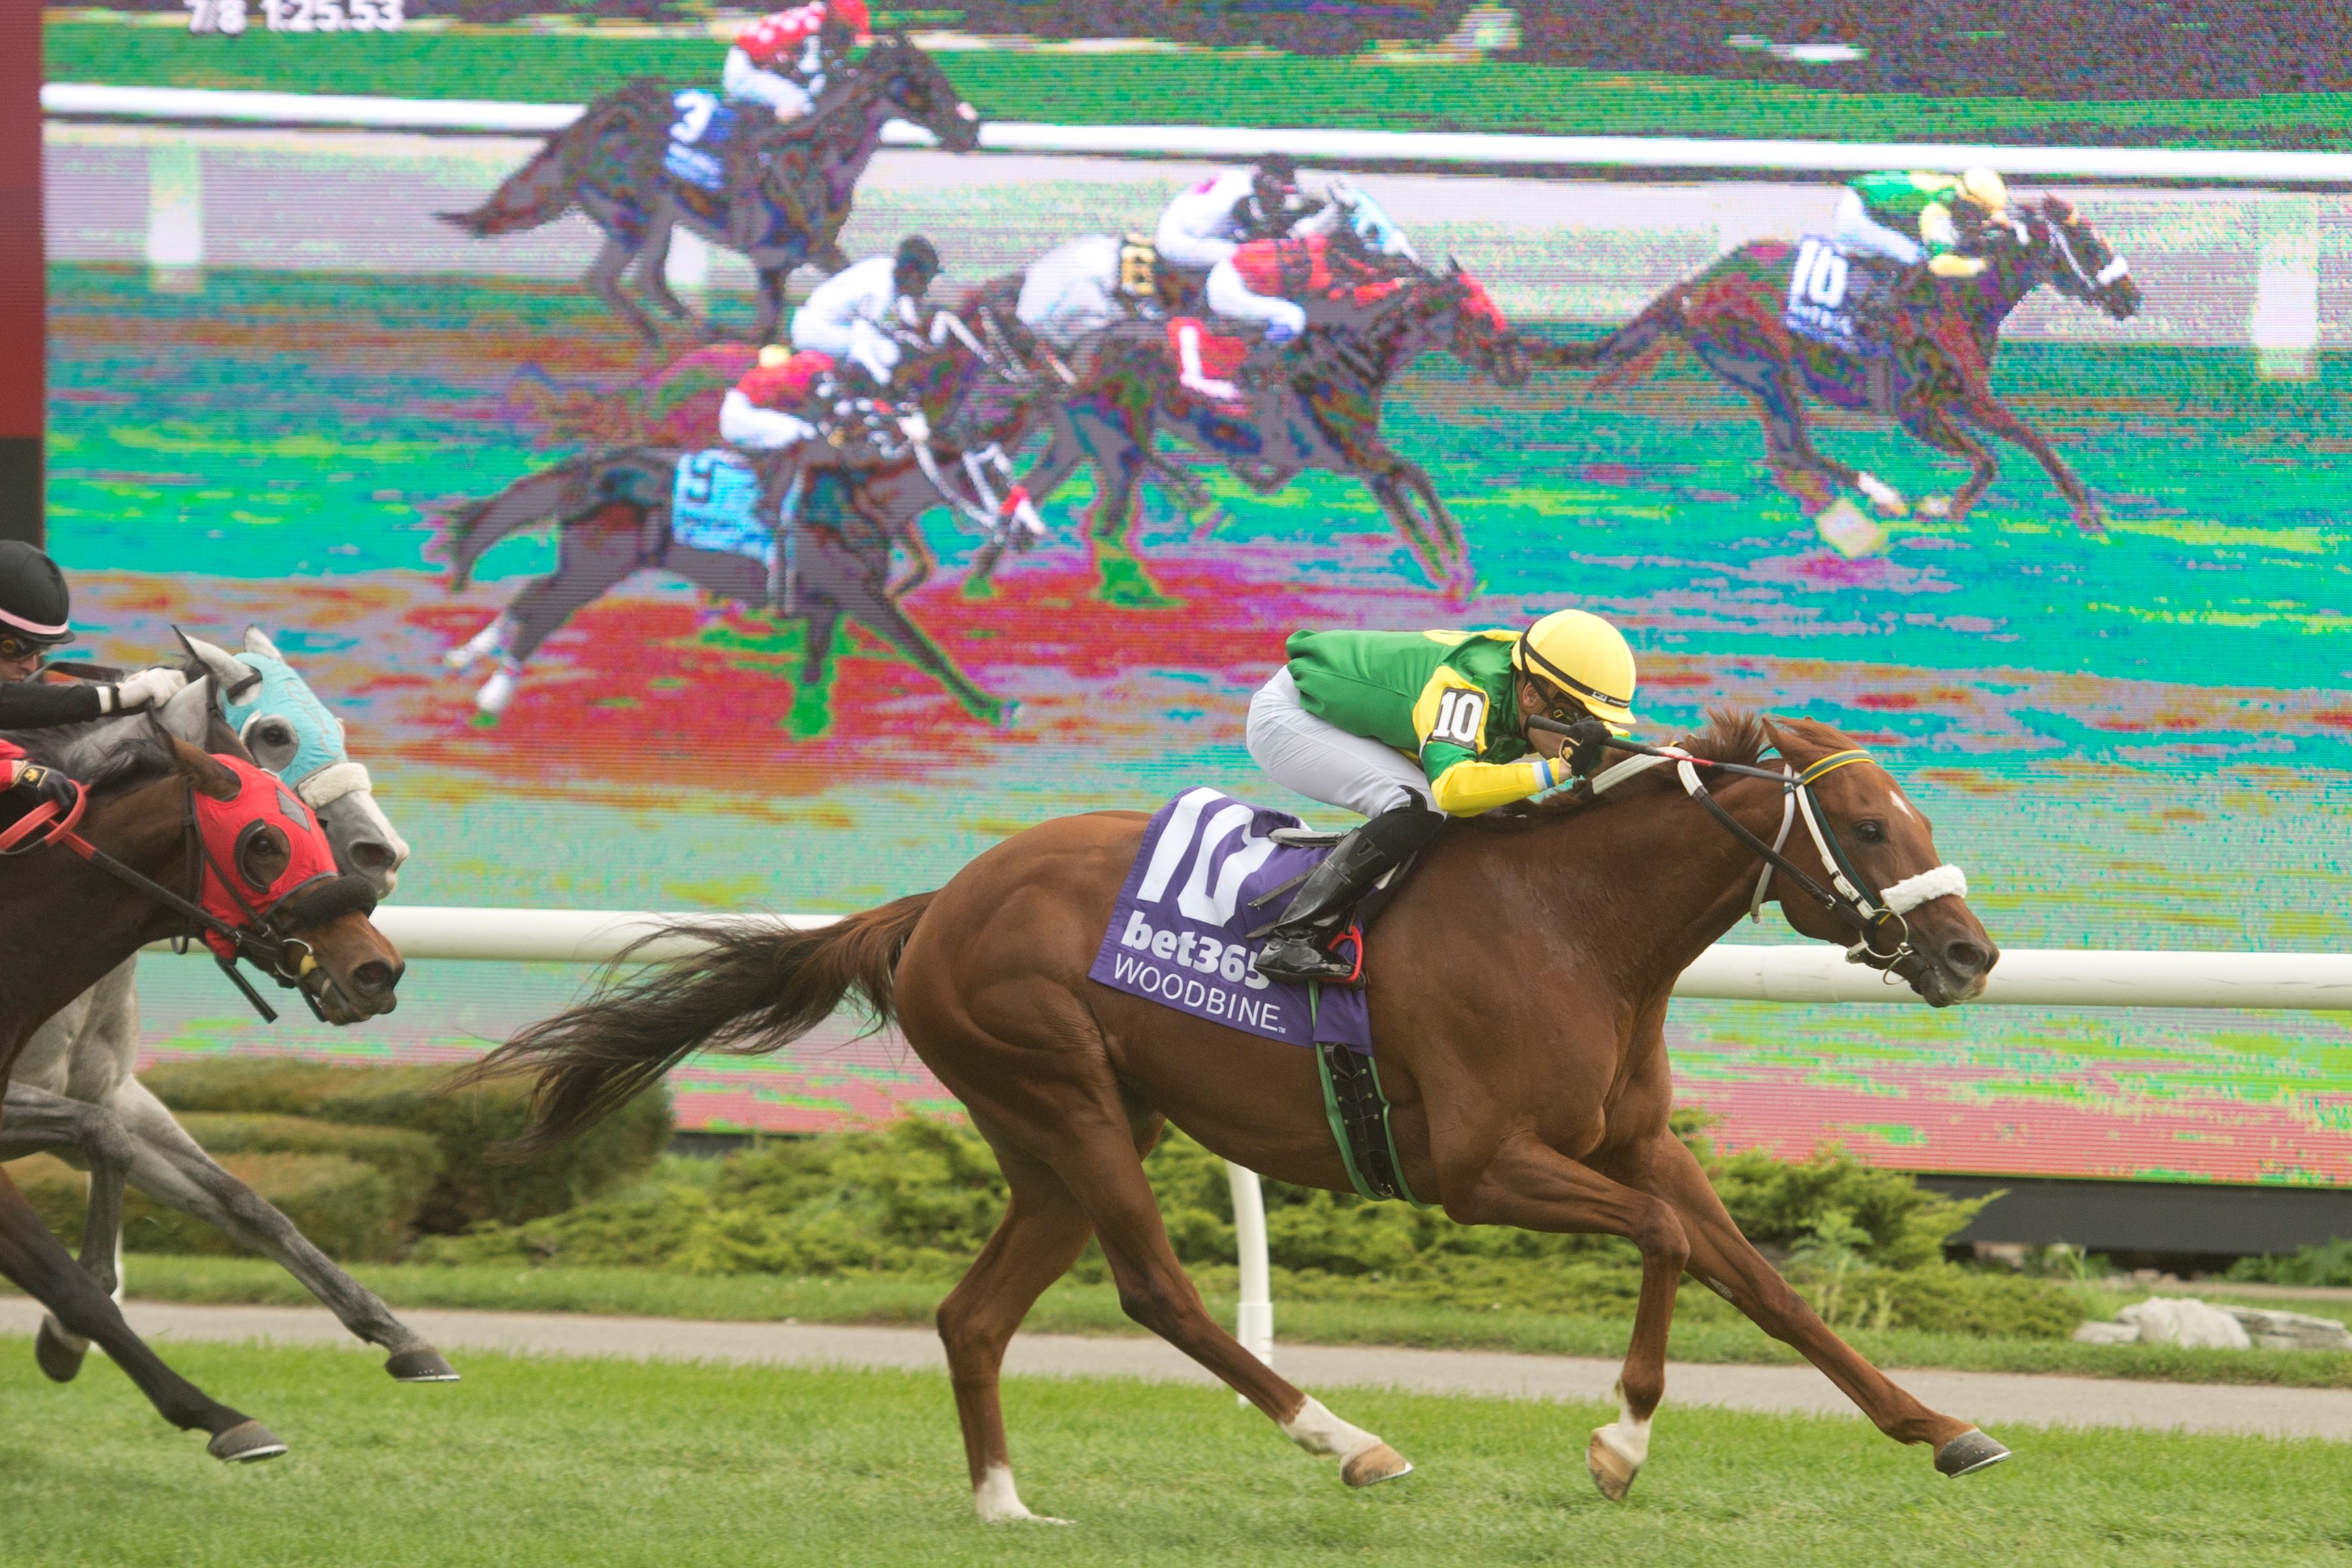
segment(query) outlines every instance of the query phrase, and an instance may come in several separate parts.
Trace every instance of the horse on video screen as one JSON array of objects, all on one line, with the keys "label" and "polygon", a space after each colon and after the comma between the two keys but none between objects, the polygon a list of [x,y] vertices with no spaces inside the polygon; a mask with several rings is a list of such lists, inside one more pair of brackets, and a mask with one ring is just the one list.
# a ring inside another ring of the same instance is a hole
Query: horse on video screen
[{"label": "horse on video screen", "polygon": [[[1894,301],[1884,353],[1863,354],[1793,332],[1783,319],[1798,274],[1814,251],[1777,240],[1751,241],[1664,294],[1627,324],[1596,342],[1538,351],[1540,363],[1601,369],[1597,387],[1628,384],[1646,374],[1672,339],[1684,342],[1716,375],[1753,400],[1765,428],[1768,461],[1777,479],[1812,512],[1832,504],[1837,488],[1856,489],[1889,517],[1914,510],[1900,494],[1875,477],[1820,452],[1811,440],[1804,404],[1807,393],[1842,409],[1892,418],[1916,439],[1971,463],[1971,477],[1955,494],[1919,500],[1916,510],[1928,517],[1963,518],[1998,475],[1996,459],[1968,425],[2031,452],[2069,501],[2077,528],[2093,536],[2104,532],[2103,512],[2086,488],[2045,439],[1994,395],[1990,377],[2002,324],[2022,300],[2044,284],[2120,321],[2136,314],[2142,296],[2121,257],[2068,203],[2053,196],[1986,226],[1976,250],[1990,265],[1977,279],[1934,283],[1922,296]],[[1843,263],[1832,256],[1826,264],[1842,282]]]},{"label": "horse on video screen", "polygon": [[848,264],[837,237],[850,213],[855,189],[891,120],[906,119],[929,132],[950,152],[976,148],[982,121],[931,58],[902,35],[889,34],[861,58],[843,68],[806,117],[781,123],[756,107],[723,106],[736,130],[719,157],[719,190],[679,177],[667,161],[684,103],[708,99],[645,79],[599,98],[473,211],[438,215],[479,237],[542,226],[578,206],[606,236],[585,280],[641,336],[657,344],[660,333],[651,317],[622,290],[621,279],[635,264],[639,286],[673,320],[694,319],[667,285],[665,267],[672,232],[679,224],[713,245],[745,255],[757,275],[761,307],[752,336],[772,342],[782,319],[787,277],[804,263],[831,273]]}]

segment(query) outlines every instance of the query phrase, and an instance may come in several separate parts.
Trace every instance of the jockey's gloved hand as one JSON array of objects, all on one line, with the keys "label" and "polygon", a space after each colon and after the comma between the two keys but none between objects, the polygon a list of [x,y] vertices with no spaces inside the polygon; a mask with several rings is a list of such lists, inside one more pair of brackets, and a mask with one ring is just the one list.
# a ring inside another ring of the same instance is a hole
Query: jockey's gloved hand
[{"label": "jockey's gloved hand", "polygon": [[1927,264],[1928,272],[1938,279],[1955,279],[1975,278],[1983,273],[1989,263],[1982,258],[1947,253],[1932,258]]},{"label": "jockey's gloved hand", "polygon": [[106,712],[131,712],[160,705],[179,693],[187,684],[187,677],[179,670],[167,668],[156,668],[140,671],[104,689],[107,695],[101,706]]},{"label": "jockey's gloved hand", "polygon": [[1574,775],[1590,778],[1604,761],[1607,742],[1613,733],[1601,719],[1588,716],[1572,721],[1563,741],[1561,754]]},{"label": "jockey's gloved hand", "polygon": [[30,796],[37,804],[44,801],[53,804],[60,813],[69,810],[75,800],[78,787],[69,777],[45,764],[28,762],[19,762],[8,765],[15,771],[10,790]]}]

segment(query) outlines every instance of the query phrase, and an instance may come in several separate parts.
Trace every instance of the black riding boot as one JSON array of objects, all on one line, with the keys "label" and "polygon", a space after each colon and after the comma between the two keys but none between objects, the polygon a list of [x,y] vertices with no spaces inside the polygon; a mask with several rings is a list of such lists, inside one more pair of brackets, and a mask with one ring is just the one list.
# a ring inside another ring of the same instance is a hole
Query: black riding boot
[{"label": "black riding boot", "polygon": [[1357,903],[1383,877],[1402,868],[1431,842],[1445,816],[1417,804],[1389,810],[1349,833],[1303,880],[1254,963],[1258,973],[1279,981],[1343,983],[1356,976],[1358,964],[1337,958],[1326,944],[1345,927]]}]

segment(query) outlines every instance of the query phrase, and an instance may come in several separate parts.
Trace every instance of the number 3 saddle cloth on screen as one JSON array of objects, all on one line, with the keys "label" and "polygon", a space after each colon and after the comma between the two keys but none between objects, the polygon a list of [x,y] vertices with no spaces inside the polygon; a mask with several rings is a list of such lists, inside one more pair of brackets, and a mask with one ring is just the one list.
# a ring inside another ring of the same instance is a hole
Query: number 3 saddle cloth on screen
[{"label": "number 3 saddle cloth on screen", "polygon": [[1328,854],[1328,846],[1283,843],[1274,834],[1302,827],[1296,816],[1237,801],[1213,789],[1198,788],[1178,796],[1155,815],[1123,887],[1089,977],[1104,984],[1210,1021],[1306,1047],[1326,1041],[1369,1054],[1370,1040],[1365,994],[1359,989],[1327,986],[1311,1005],[1307,986],[1270,982],[1250,965],[1260,944],[1246,934],[1279,916],[1286,889]]}]

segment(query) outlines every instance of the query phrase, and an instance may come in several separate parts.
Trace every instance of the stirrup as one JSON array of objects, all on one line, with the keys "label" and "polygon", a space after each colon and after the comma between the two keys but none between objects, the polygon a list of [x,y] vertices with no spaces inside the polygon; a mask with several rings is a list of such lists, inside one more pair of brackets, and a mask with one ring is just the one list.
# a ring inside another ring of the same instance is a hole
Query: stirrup
[{"label": "stirrup", "polygon": [[[1317,983],[1343,986],[1355,986],[1361,983],[1364,968],[1364,942],[1360,925],[1352,921],[1343,929],[1321,940],[1307,935],[1268,942],[1253,960],[1253,968],[1268,978],[1289,984]],[[1265,961],[1280,945],[1294,945],[1314,953],[1320,962],[1311,968],[1269,970]],[[1353,948],[1350,959],[1343,960],[1335,950],[1344,944]]]}]

